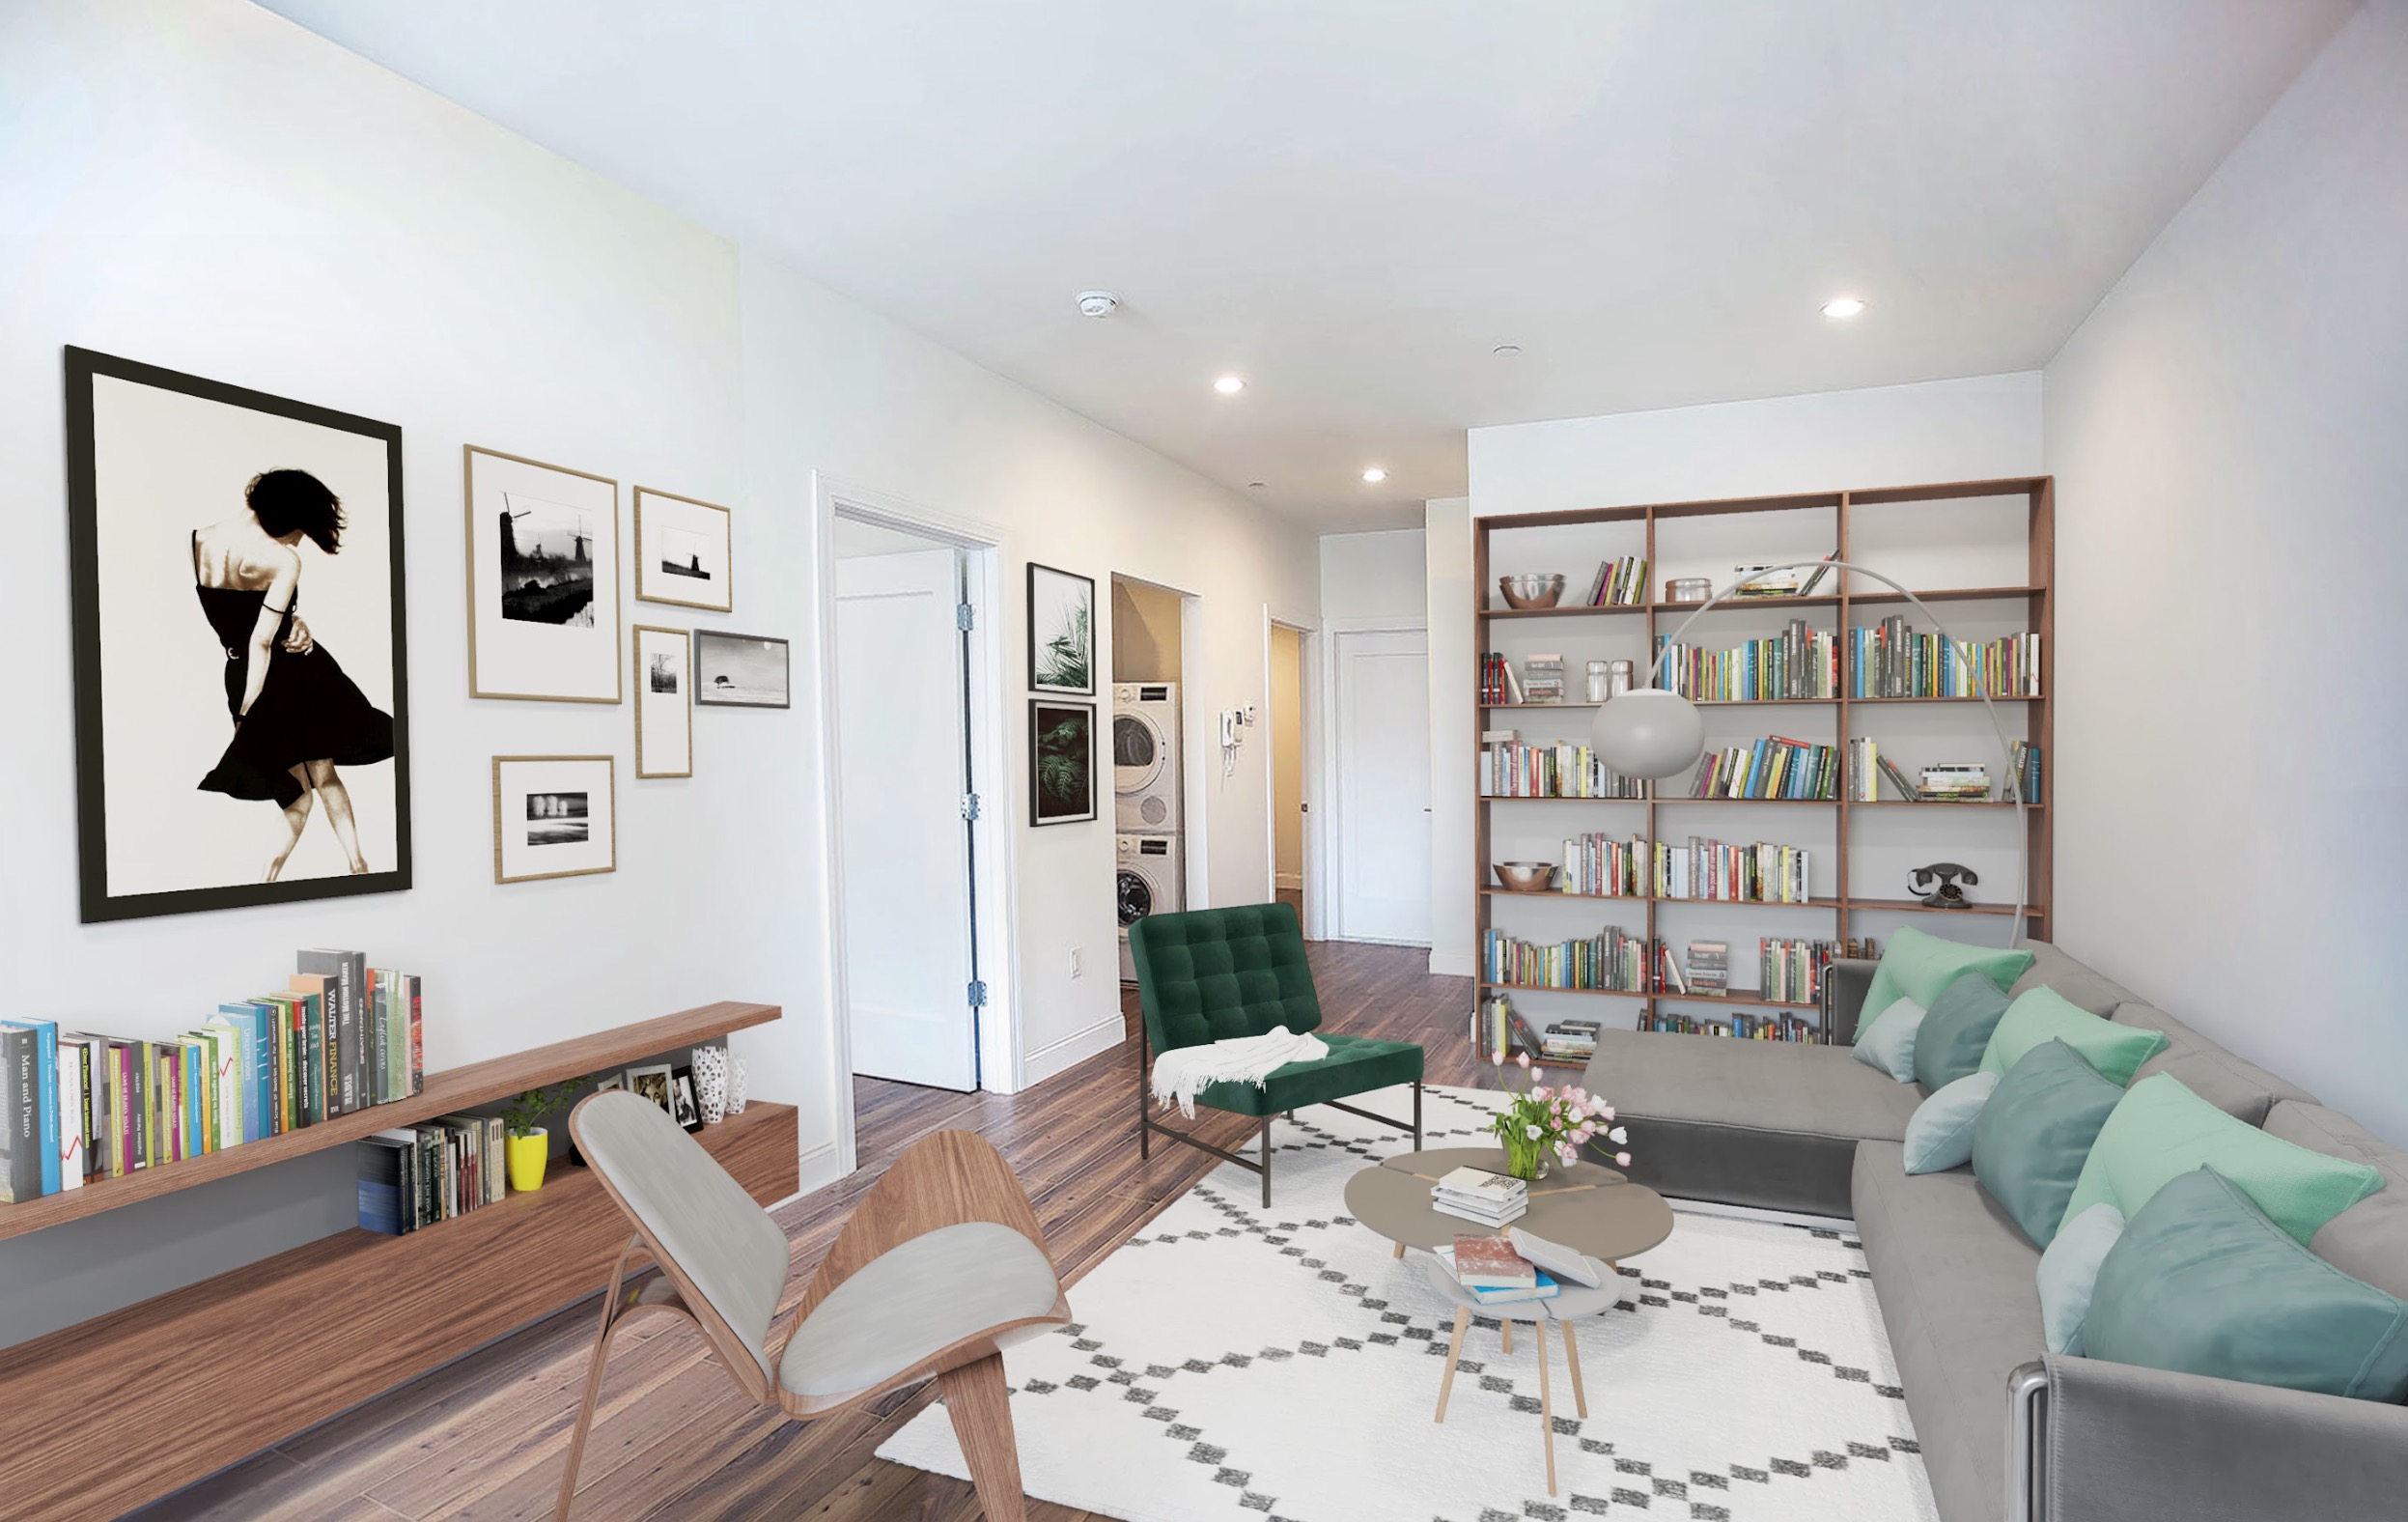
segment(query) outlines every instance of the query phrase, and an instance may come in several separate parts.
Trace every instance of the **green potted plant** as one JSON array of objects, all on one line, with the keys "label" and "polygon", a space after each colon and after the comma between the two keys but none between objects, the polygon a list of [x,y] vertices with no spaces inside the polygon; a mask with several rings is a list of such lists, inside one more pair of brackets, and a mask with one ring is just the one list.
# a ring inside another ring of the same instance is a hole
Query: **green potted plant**
[{"label": "green potted plant", "polygon": [[544,1182],[548,1154],[548,1131],[540,1122],[550,1113],[569,1105],[585,1086],[586,1081],[577,1080],[521,1092],[506,1105],[504,1114],[507,1137],[507,1170],[512,1189],[526,1193],[540,1188]]},{"label": "green potted plant", "polygon": [[[1551,1086],[1540,1084],[1520,1094],[1492,1122],[1491,1129],[1504,1146],[1511,1176],[1531,1181],[1544,1175],[1550,1152],[1567,1166],[1579,1161],[1580,1147],[1601,1138],[1617,1147],[1627,1143],[1627,1131],[1615,1123],[1613,1107],[1577,1085]],[[1624,1150],[1613,1155],[1616,1165],[1628,1168],[1631,1154]],[[1517,1062],[1526,1071],[1531,1066],[1527,1053],[1518,1054]]]}]

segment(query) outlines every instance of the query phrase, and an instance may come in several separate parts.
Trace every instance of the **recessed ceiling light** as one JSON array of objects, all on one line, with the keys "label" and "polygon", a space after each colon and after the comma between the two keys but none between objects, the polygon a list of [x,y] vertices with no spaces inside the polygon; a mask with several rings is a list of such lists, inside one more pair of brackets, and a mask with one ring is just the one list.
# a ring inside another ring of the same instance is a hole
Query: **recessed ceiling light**
[{"label": "recessed ceiling light", "polygon": [[1523,352],[1521,347],[1517,344],[1506,343],[1498,345],[1492,350],[1493,355],[1499,357],[1510,357],[1518,355]]},{"label": "recessed ceiling light", "polygon": [[1362,471],[1361,478],[1365,483],[1376,484],[1383,482],[1386,479],[1387,473],[1383,467],[1373,466],[1366,468]]},{"label": "recessed ceiling light", "polygon": [[1829,319],[1843,320],[1855,317],[1865,310],[1866,304],[1862,299],[1852,296],[1841,296],[1825,303],[1820,310]]},{"label": "recessed ceiling light", "polygon": [[1223,375],[1216,380],[1213,384],[1214,391],[1223,395],[1233,395],[1245,390],[1246,382],[1241,377],[1234,375]]}]

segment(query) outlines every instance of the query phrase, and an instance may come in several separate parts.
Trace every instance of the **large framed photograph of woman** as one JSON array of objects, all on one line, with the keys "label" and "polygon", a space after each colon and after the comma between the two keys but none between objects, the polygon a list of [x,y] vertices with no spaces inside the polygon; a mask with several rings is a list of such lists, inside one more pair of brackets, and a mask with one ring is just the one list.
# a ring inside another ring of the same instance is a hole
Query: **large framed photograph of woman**
[{"label": "large framed photograph of woman", "polygon": [[398,426],[71,347],[66,360],[81,906],[86,922],[409,888],[411,885],[401,432]]}]

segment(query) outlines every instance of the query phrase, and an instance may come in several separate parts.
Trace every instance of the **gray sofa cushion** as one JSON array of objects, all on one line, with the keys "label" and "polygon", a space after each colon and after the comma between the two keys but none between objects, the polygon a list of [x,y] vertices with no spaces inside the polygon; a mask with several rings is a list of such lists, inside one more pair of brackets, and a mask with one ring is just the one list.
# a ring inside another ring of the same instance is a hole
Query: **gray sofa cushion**
[{"label": "gray sofa cushion", "polygon": [[2269,1108],[2279,1100],[2313,1101],[2313,1095],[2242,1059],[2158,1008],[2134,1000],[2118,1007],[2112,1016],[2116,1023],[2163,1031],[2170,1037],[2170,1045],[2142,1065],[2134,1075],[2134,1084],[2160,1072],[2168,1072],[2215,1107],[2252,1125],[2263,1125]]},{"label": "gray sofa cushion", "polygon": [[2387,1145],[2346,1115],[2319,1105],[2286,1101],[2274,1104],[2263,1125],[2268,1134],[2329,1156],[2373,1167],[2384,1175],[2385,1187],[2327,1222],[2309,1242],[2311,1251],[2338,1269],[2399,1298],[2408,1299],[2408,1153]]},{"label": "gray sofa cushion", "polygon": [[2010,1000],[2037,986],[2050,987],[2074,1005],[2107,1019],[2120,1002],[2138,1001],[2138,996],[2046,942],[2028,942],[2024,944],[2034,952],[2034,963],[2008,990]]},{"label": "gray sofa cushion", "polygon": [[1855,1140],[1866,1137],[1897,1142],[1923,1093],[1854,1059],[1851,1048],[1811,1044],[1721,1039],[1689,1034],[1606,1029],[1584,1077],[1584,1086],[1612,1102],[1624,1119],[1653,1118],[1711,1123],[1755,1131]]},{"label": "gray sofa cushion", "polygon": [[1858,1147],[1854,1178],[1855,1216],[1940,1513],[1948,1522],[1983,1522],[2004,1511],[2006,1381],[2011,1370],[2041,1356],[2045,1340],[2035,1281],[2040,1254],[1967,1170],[1915,1176],[1904,1174],[1901,1145],[1867,1140]]}]

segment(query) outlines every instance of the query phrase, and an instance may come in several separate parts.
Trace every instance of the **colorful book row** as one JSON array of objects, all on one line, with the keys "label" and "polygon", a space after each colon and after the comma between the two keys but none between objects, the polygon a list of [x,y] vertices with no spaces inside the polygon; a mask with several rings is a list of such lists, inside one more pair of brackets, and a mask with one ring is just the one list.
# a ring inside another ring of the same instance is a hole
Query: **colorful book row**
[{"label": "colorful book row", "polygon": [[362,1140],[358,1149],[357,1222],[362,1229],[395,1236],[501,1201],[506,1194],[506,1127],[502,1117],[455,1113],[414,1126],[381,1131]]}]

